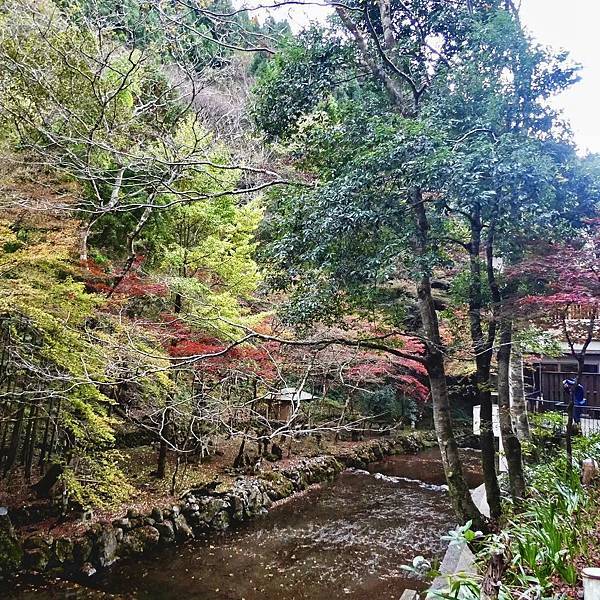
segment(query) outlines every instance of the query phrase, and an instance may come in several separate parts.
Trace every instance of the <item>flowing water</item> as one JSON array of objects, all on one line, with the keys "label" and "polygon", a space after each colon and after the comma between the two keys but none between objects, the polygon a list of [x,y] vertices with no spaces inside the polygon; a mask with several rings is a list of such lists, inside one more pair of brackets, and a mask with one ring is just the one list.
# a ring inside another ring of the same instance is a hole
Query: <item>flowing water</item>
[{"label": "flowing water", "polygon": [[[415,556],[422,555],[433,561],[442,557],[445,545],[440,537],[455,526],[438,453],[433,450],[414,456],[394,456],[372,466],[369,471],[347,470],[335,482],[313,489],[271,510],[267,515],[249,522],[234,530],[180,547],[165,549],[154,555],[118,564],[111,569],[85,582],[85,587],[74,587],[69,584],[22,592],[11,597],[21,600],[32,598],[110,598],[158,600],[331,600],[339,598],[358,600],[398,599],[405,588],[420,589],[426,584],[400,568]],[[465,458],[469,482],[473,486],[480,484],[477,453],[467,451]]]}]

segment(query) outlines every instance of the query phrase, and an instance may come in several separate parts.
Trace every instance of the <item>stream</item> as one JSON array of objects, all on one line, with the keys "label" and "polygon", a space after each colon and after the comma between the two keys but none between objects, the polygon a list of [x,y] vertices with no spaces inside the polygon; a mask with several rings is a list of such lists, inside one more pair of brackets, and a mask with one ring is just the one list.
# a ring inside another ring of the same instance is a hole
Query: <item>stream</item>
[{"label": "stream", "polygon": [[[153,600],[331,600],[339,598],[358,600],[398,599],[404,589],[423,589],[427,584],[400,568],[418,554],[435,561],[443,556],[445,544],[440,538],[456,525],[446,490],[438,449],[432,449],[416,455],[393,456],[371,466],[369,471],[346,470],[332,483],[316,487],[272,509],[268,514],[222,534],[215,534],[180,547],[166,548],[149,556],[122,562],[79,585],[63,582],[34,588],[26,586],[8,597],[12,600],[76,598],[96,600],[107,598]],[[469,483],[473,488],[481,482],[478,452],[465,450],[463,457]]]}]

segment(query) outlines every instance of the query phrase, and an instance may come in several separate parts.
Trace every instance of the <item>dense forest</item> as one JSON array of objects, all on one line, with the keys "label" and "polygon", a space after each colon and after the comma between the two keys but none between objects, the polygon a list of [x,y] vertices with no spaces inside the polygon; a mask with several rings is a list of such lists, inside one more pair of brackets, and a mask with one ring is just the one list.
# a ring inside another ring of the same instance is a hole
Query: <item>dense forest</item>
[{"label": "dense forest", "polygon": [[[557,494],[566,502],[563,526],[576,513],[582,528],[590,527],[594,494],[579,489],[579,461],[600,454],[600,441],[579,436],[576,392],[568,398],[562,449],[548,449],[542,421],[529,418],[522,373],[533,355],[559,355],[559,342],[566,339],[577,368],[573,390],[582,379],[589,343],[599,338],[600,159],[579,152],[564,116],[553,108],[552,98],[577,82],[579,70],[566,53],[541,46],[529,36],[510,0],[394,0],[331,2],[321,19],[303,24],[272,17],[266,7],[244,8],[226,1],[3,0],[0,11],[0,503],[29,534],[47,526],[79,528],[81,519],[112,519],[131,508],[167,506],[191,488],[224,477],[254,476],[302,458],[330,455],[380,439],[433,430],[440,449],[449,498],[465,539],[495,533],[478,551],[490,568],[481,581],[467,583],[495,598],[529,584],[545,591],[576,588],[578,574],[559,570],[585,552],[560,541],[541,574],[523,549],[525,534],[510,533],[523,510]],[[489,516],[473,500],[459,448],[471,425],[472,406],[479,405],[481,465]],[[9,526],[3,533],[6,574],[21,561]],[[498,447],[492,422],[497,409],[506,475],[497,473]],[[507,567],[518,555],[509,536],[521,541],[522,579]],[[561,496],[568,485],[576,488],[579,511]]]}]

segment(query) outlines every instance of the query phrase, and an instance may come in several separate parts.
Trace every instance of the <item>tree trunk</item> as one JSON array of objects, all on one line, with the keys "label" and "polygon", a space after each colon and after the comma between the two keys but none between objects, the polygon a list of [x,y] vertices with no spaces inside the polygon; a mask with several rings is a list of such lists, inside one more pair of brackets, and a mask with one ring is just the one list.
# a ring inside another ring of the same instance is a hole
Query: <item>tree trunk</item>
[{"label": "tree trunk", "polygon": [[15,463],[18,455],[18,451],[20,443],[22,429],[24,417],[25,405],[22,403],[17,412],[14,423],[9,447],[4,468],[4,476],[6,476]]},{"label": "tree trunk", "polygon": [[39,419],[38,417],[39,407],[37,403],[32,409],[30,417],[32,420],[31,428],[29,432],[29,439],[24,463],[25,465],[25,475],[28,482],[31,480],[33,461],[35,450],[38,426]]},{"label": "tree trunk", "polygon": [[572,440],[574,431],[574,418],[575,394],[578,385],[581,379],[584,367],[585,355],[585,350],[582,355],[577,356],[578,367],[578,371],[575,378],[575,382],[571,389],[569,396],[569,401],[567,411],[566,447],[567,461],[567,473],[572,473],[573,461]]},{"label": "tree trunk", "polygon": [[590,317],[587,327],[587,334],[580,351],[576,351],[574,341],[567,326],[568,308],[563,312],[562,319],[563,332],[568,343],[573,357],[577,360],[578,369],[574,384],[571,389],[568,407],[568,415],[566,437],[567,469],[569,475],[572,471],[572,449],[573,423],[575,400],[575,394],[582,377],[587,350],[593,338],[597,311],[597,306]]},{"label": "tree trunk", "polygon": [[168,440],[171,433],[171,428],[170,424],[171,420],[171,408],[166,408],[164,415],[164,422],[159,434],[160,438],[160,442],[157,467],[156,476],[160,479],[165,478],[168,453]]},{"label": "tree trunk", "polygon": [[164,479],[166,475],[167,453],[167,444],[165,440],[161,438],[160,442],[158,458],[157,466],[156,477],[160,479]]},{"label": "tree trunk", "polygon": [[501,515],[501,496],[496,471],[496,452],[492,418],[493,413],[490,380],[492,350],[496,335],[496,324],[494,318],[490,320],[487,338],[485,338],[482,325],[482,310],[483,306],[482,291],[481,258],[481,213],[479,205],[475,203],[471,216],[471,227],[469,251],[470,257],[469,316],[471,336],[475,358],[476,372],[476,388],[477,400],[480,406],[480,435],[481,457],[487,500],[490,510],[490,515],[493,520],[498,520]]},{"label": "tree trunk", "polygon": [[46,455],[48,451],[48,446],[52,416],[54,402],[53,398],[50,398],[47,411],[47,415],[45,418],[45,423],[42,443],[40,449],[40,453],[38,462],[38,466],[41,468],[45,461]]},{"label": "tree trunk", "polygon": [[128,274],[134,264],[136,257],[134,244],[150,218],[152,214],[154,207],[151,203],[154,199],[154,195],[148,200],[149,204],[146,207],[134,229],[128,236],[127,240],[128,256],[121,272],[115,279],[112,286],[106,296],[110,298]]},{"label": "tree trunk", "polygon": [[511,376],[512,396],[512,412],[517,438],[521,441],[530,439],[530,430],[529,426],[527,404],[525,396],[523,364],[522,351],[513,345],[511,351],[511,368],[510,372]]},{"label": "tree trunk", "polygon": [[437,316],[431,291],[430,278],[426,271],[424,263],[427,258],[429,226],[420,190],[414,190],[412,199],[418,234],[417,238],[416,251],[421,260],[421,274],[417,286],[418,305],[426,338],[426,365],[431,388],[434,422],[449,491],[456,515],[461,522],[471,520],[476,528],[483,530],[487,529],[484,518],[475,505],[464,477],[461,460],[453,430],[442,349],[442,344]]},{"label": "tree trunk", "polygon": [[92,223],[86,223],[80,228],[79,253],[79,260],[83,263],[87,263],[88,259],[88,241],[91,231]]},{"label": "tree trunk", "polygon": [[36,494],[38,498],[49,498],[52,489],[64,471],[64,467],[63,464],[53,463],[45,476],[32,486],[32,489]]},{"label": "tree trunk", "polygon": [[515,505],[519,504],[525,496],[525,480],[523,471],[521,446],[513,428],[510,407],[510,361],[512,338],[512,325],[510,321],[502,320],[500,327],[500,347],[497,353],[498,369],[498,394],[500,429],[508,467],[509,481],[511,496]]}]

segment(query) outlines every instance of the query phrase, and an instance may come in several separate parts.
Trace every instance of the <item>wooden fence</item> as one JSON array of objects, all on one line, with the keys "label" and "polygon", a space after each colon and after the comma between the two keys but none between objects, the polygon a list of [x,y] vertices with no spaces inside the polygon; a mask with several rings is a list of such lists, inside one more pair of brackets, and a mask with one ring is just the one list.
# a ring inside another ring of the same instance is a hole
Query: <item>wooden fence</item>
[{"label": "wooden fence", "polygon": [[[564,392],[562,383],[564,379],[576,377],[576,373],[541,372],[536,372],[534,376],[535,380],[535,390],[541,390],[544,400],[554,402],[563,402],[567,401],[567,396]],[[583,374],[580,383],[583,385],[588,406],[600,407],[600,374]]]}]

